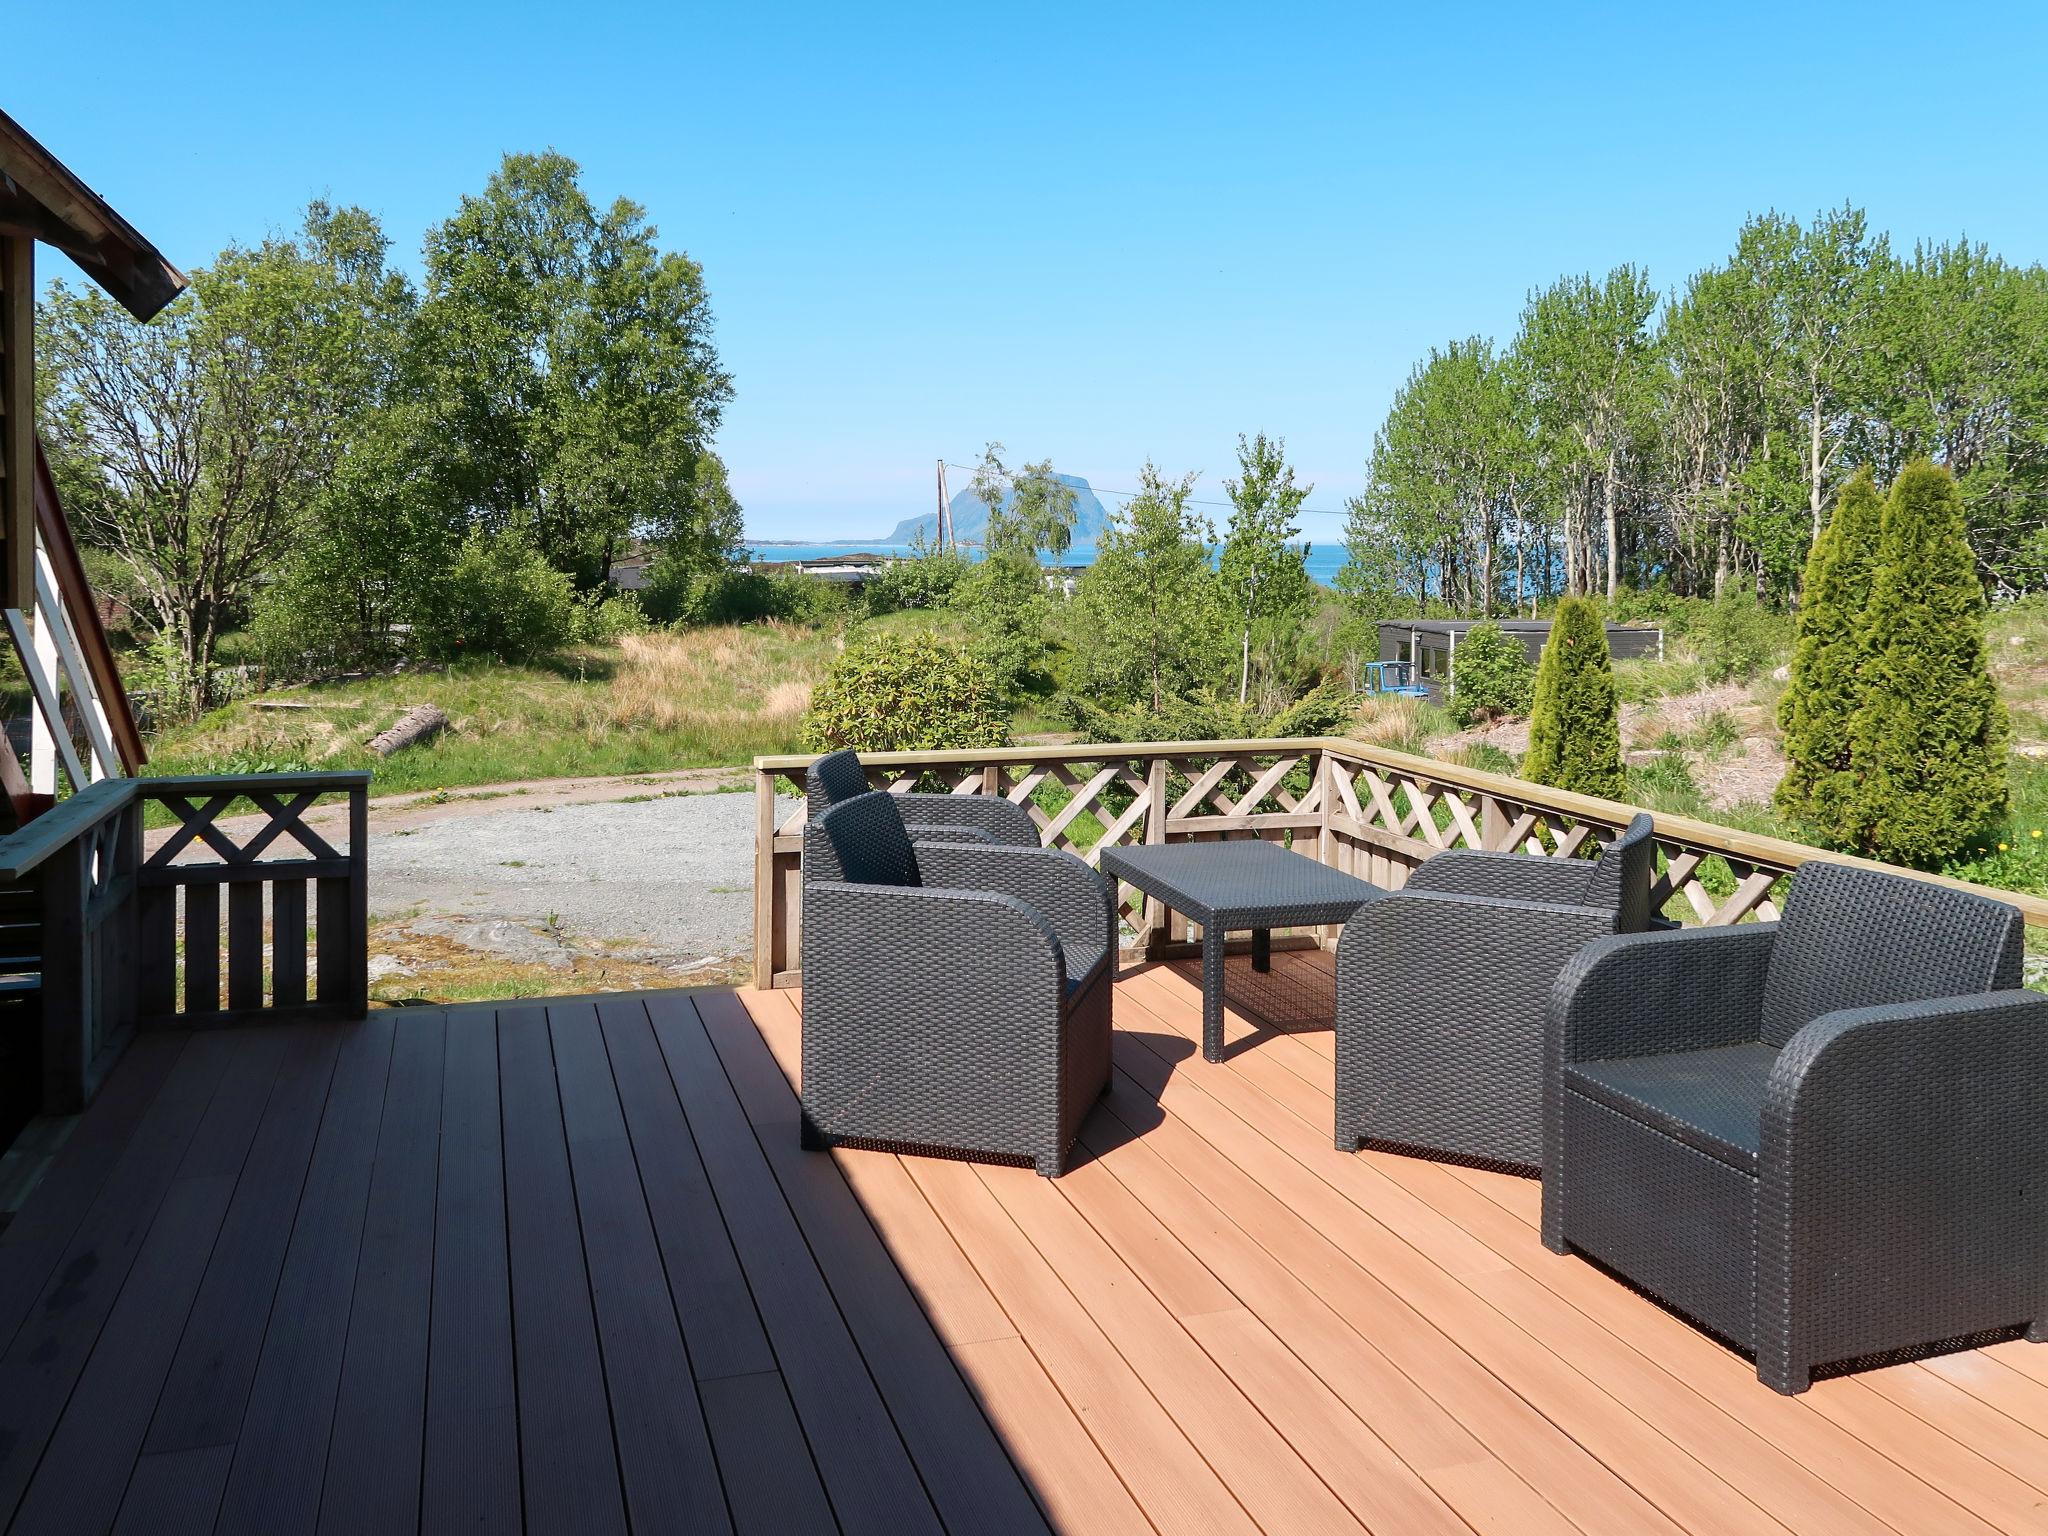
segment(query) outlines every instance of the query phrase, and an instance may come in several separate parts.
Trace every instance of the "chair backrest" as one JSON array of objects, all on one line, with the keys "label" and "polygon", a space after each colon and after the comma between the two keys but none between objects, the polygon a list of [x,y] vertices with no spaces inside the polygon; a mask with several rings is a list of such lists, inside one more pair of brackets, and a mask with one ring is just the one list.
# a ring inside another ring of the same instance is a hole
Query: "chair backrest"
[{"label": "chair backrest", "polygon": [[843,749],[818,758],[806,771],[806,798],[808,819],[815,820],[829,807],[868,792],[870,787],[857,753],[851,749]]},{"label": "chair backrest", "polygon": [[921,879],[913,846],[894,795],[872,790],[832,806],[805,828],[803,864],[805,878],[891,886],[918,886]]},{"label": "chair backrest", "polygon": [[1781,1047],[1807,1022],[1834,1010],[1962,996],[2020,986],[2024,929],[2020,912],[2007,904],[1919,880],[1818,860],[1795,871],[1766,977],[1762,1006],[1762,1039]]},{"label": "chair backrest", "polygon": [[1586,904],[1617,911],[1617,931],[1629,933],[1645,931],[1650,919],[1650,889],[1655,847],[1653,818],[1641,813],[1613,840],[1607,843],[1588,880]]}]

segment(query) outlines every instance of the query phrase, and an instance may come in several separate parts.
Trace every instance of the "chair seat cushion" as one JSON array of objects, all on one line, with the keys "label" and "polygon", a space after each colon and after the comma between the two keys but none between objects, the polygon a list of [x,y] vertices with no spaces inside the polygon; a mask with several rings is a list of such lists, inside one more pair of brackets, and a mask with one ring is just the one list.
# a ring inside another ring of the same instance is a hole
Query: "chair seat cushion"
[{"label": "chair seat cushion", "polygon": [[1744,1043],[1703,1050],[1582,1062],[1567,1067],[1564,1086],[1754,1177],[1758,1168],[1764,1089],[1779,1050],[1764,1043]]}]

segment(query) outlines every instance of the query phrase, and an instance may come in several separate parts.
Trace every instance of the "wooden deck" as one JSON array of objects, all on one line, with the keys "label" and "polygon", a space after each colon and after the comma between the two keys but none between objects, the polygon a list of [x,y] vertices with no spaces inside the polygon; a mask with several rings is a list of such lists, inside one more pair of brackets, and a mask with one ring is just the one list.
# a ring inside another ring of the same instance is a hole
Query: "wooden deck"
[{"label": "wooden deck", "polygon": [[[1330,1146],[1330,1036],[1270,1033],[1233,1018],[1230,1059],[1202,1064],[1195,985],[1162,967],[1119,985],[1117,1078],[1068,1176],[870,1153],[803,1154],[794,1129],[800,1000],[788,993],[680,993],[377,1014],[367,1022],[148,1035],[132,1048],[0,1244],[0,1505],[14,1532],[953,1531],[1544,1533],[2048,1531],[2048,1349],[2017,1343],[1820,1384],[1799,1400],[1776,1397],[1742,1361],[1584,1264],[1541,1250],[1532,1182]],[[1314,984],[1322,956],[1281,957]]]}]

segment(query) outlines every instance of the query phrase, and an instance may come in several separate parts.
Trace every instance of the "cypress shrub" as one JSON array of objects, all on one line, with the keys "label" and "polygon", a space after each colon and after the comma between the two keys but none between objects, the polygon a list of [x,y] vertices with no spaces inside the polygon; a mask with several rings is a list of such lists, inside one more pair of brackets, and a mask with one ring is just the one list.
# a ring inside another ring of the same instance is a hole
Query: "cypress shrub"
[{"label": "cypress shrub", "polygon": [[1789,686],[1779,705],[1779,722],[1789,770],[1774,794],[1778,808],[1841,840],[1848,838],[1855,781],[1850,752],[1850,726],[1867,686],[1865,623],[1884,518],[1884,501],[1866,467],[1841,490],[1832,518],[1812,547],[1805,567]]},{"label": "cypress shrub", "polygon": [[1922,459],[1903,470],[1886,503],[1871,596],[1860,627],[1870,682],[1849,728],[1855,784],[1848,804],[1848,841],[1869,856],[1919,866],[1937,864],[2004,811],[2009,791],[2007,717],[1990,674],[1983,629],[1984,598],[1967,538],[1961,495],[1949,470]]},{"label": "cypress shrub", "polygon": [[1526,714],[1530,706],[1533,675],[1521,641],[1509,636],[1497,623],[1480,623],[1467,632],[1456,650],[1453,668],[1453,713],[1461,726]]},{"label": "cypress shrub", "polygon": [[1617,692],[1600,608],[1587,598],[1572,598],[1560,603],[1538,667],[1531,711],[1530,740],[1521,775],[1534,782],[1583,794],[1619,800],[1627,788],[1620,748]]}]

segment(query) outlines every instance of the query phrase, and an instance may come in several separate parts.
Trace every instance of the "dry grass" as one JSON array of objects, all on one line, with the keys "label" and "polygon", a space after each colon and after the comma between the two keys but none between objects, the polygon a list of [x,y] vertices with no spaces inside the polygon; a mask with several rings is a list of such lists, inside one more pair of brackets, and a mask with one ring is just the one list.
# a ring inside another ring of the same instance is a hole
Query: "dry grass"
[{"label": "dry grass", "polygon": [[625,637],[605,704],[606,721],[614,726],[715,734],[748,720],[772,731],[794,731],[830,658],[815,647],[795,644],[802,632],[778,624],[750,628],[724,627],[684,633],[659,633]]}]

